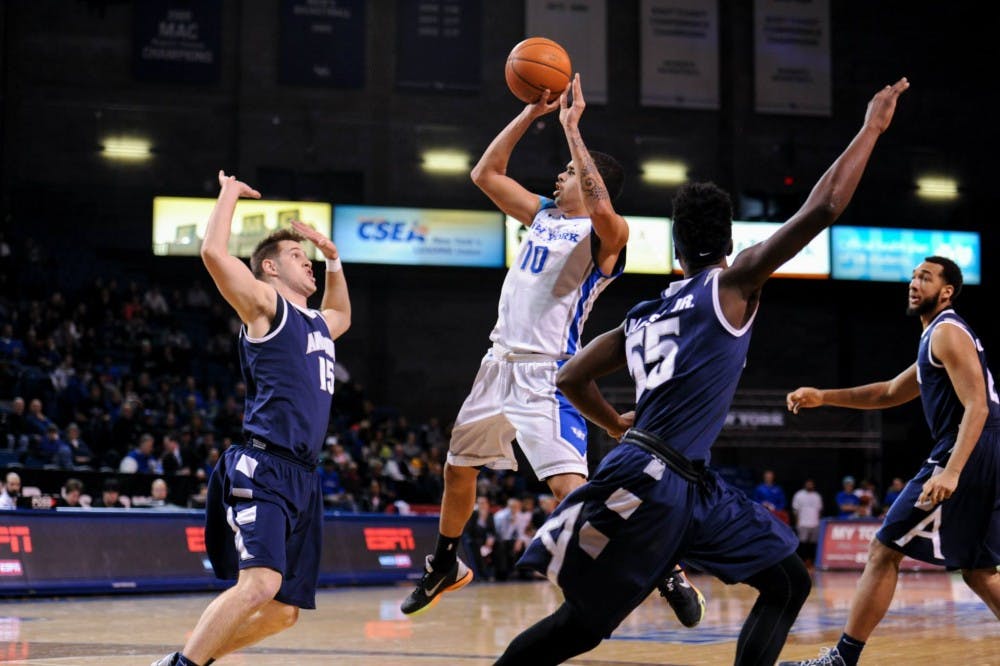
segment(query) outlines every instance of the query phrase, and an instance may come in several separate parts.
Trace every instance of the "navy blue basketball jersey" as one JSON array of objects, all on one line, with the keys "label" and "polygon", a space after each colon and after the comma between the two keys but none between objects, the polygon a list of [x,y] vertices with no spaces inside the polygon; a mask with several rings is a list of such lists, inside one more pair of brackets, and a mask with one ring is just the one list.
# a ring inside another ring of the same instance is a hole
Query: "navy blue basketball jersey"
[{"label": "navy blue basketball jersey", "polygon": [[722,269],[717,268],[671,284],[658,299],[640,303],[628,312],[625,322],[626,348],[629,368],[636,385],[636,414],[635,427],[651,433],[691,460],[709,461],[711,447],[723,426],[745,363],[753,317],[740,329],[733,328],[725,318],[718,300],[718,278]]},{"label": "navy blue basketball jersey", "polygon": [[983,346],[966,322],[950,307],[938,314],[922,333],[918,348],[917,375],[925,417],[936,444],[931,454],[932,459],[938,460],[950,450],[953,445],[964,410],[943,364],[934,356],[931,346],[931,335],[938,325],[955,325],[969,336],[976,348],[986,387],[989,412],[984,428],[1000,428],[1000,402],[995,385],[987,364]]},{"label": "navy blue basketball jersey", "polygon": [[247,389],[245,404],[244,431],[288,452],[296,458],[309,465],[315,465],[325,439],[334,387],[335,350],[326,321],[319,311],[297,307],[278,295],[276,312],[271,330],[262,338],[250,338],[244,326],[240,333],[240,362]]}]

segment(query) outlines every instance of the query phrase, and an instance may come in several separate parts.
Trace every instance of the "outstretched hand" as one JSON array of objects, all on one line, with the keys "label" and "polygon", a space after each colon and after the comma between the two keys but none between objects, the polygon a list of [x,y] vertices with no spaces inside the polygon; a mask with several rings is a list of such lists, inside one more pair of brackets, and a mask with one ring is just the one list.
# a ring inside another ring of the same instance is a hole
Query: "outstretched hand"
[{"label": "outstretched hand", "polygon": [[810,408],[822,406],[823,403],[819,389],[811,387],[801,387],[787,394],[786,399],[786,405],[788,410],[795,414],[797,414],[801,408]]},{"label": "outstretched hand", "polygon": [[894,84],[885,86],[882,90],[876,93],[868,105],[865,118],[865,125],[873,127],[881,134],[888,128],[894,114],[898,97],[907,90],[910,84],[904,76]]},{"label": "outstretched hand", "polygon": [[[575,127],[578,123],[586,106],[582,91],[579,72],[573,78],[570,85],[563,92],[559,97],[560,113],[559,115],[560,121],[565,128]],[[568,97],[572,93],[572,102],[570,105]]]},{"label": "outstretched hand", "polygon": [[291,224],[295,232],[299,234],[311,242],[323,253],[324,257],[331,260],[336,260],[339,256],[339,252],[334,243],[307,224],[297,220],[293,220]]},{"label": "outstretched hand", "polygon": [[226,190],[229,188],[234,188],[240,198],[252,198],[257,199],[261,198],[261,194],[257,191],[242,181],[237,180],[235,176],[227,176],[221,168],[217,175],[221,190]]}]

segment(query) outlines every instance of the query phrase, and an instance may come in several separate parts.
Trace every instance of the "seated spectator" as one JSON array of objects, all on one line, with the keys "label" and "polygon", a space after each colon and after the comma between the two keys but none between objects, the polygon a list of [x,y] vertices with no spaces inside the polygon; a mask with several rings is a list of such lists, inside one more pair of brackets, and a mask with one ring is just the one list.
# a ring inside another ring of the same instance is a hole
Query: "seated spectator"
[{"label": "seated spectator", "polygon": [[333,458],[327,457],[318,471],[321,482],[321,492],[324,500],[324,504],[328,506],[339,504],[344,492],[336,466]]},{"label": "seated spectator", "polygon": [[29,429],[27,424],[25,411],[26,407],[24,399],[19,396],[12,400],[10,411],[4,413],[3,424],[4,433],[6,437],[6,447],[18,451],[26,451],[29,444]]},{"label": "seated spectator", "polygon": [[169,488],[165,480],[161,478],[156,478],[151,485],[151,500],[148,506],[153,509],[166,510],[170,510],[181,509],[181,507],[168,501],[169,492]]},{"label": "seated spectator", "polygon": [[883,515],[887,512],[895,500],[902,492],[905,486],[903,479],[899,477],[894,477],[890,486],[887,490],[883,502],[882,511]]},{"label": "seated spectator", "polygon": [[60,437],[59,428],[52,422],[46,428],[46,435],[31,454],[45,465],[55,465],[63,469],[72,469],[72,448]]},{"label": "seated spectator", "polygon": [[112,477],[108,477],[104,482],[101,497],[96,500],[92,503],[92,508],[109,508],[122,509],[127,508],[120,498],[120,486],[118,480]]},{"label": "seated spectator", "polygon": [[848,475],[843,478],[842,483],[843,490],[836,495],[836,503],[839,508],[838,518],[856,518],[861,506],[861,501],[854,492],[855,488],[855,480],[853,476]]},{"label": "seated spectator", "polygon": [[395,509],[389,509],[392,505],[392,501],[388,494],[383,492],[381,484],[378,479],[372,479],[366,491],[362,496],[359,502],[359,508],[360,512],[377,513],[393,512]]},{"label": "seated spectator", "polygon": [[160,466],[164,475],[188,475],[192,474],[193,461],[191,452],[182,450],[179,438],[173,433],[167,433],[163,438],[163,454],[160,460]]},{"label": "seated spectator", "polygon": [[0,495],[0,510],[11,510],[17,508],[17,501],[21,496],[21,480],[19,475],[15,472],[8,472],[6,476],[4,488]]},{"label": "seated spectator", "polygon": [[66,442],[70,449],[72,462],[74,467],[81,467],[88,468],[92,466],[93,460],[93,454],[90,448],[81,437],[81,432],[79,426],[75,423],[70,423],[66,429]]},{"label": "seated spectator", "polygon": [[463,534],[469,552],[472,556],[471,564],[474,568],[475,575],[482,580],[487,580],[492,577],[492,554],[496,539],[495,528],[489,500],[484,496],[478,496],[476,502],[476,509],[466,525]]},{"label": "seated spectator", "polygon": [[80,501],[84,486],[80,480],[75,478],[68,478],[64,483],[61,489],[60,497],[56,501],[56,506],[63,508],[83,508]]},{"label": "seated spectator", "polygon": [[856,489],[853,493],[859,498],[860,504],[857,513],[857,517],[871,517],[879,515],[879,506],[877,492],[874,482],[869,479],[863,479],[861,487]]},{"label": "seated spectator", "polygon": [[775,475],[773,470],[768,469],[763,472],[762,479],[762,483],[755,488],[753,495],[753,499],[762,505],[778,518],[787,524],[790,522],[786,507],[787,503],[785,494],[782,488],[775,483]]},{"label": "seated spectator", "polygon": [[196,493],[192,494],[188,499],[188,508],[201,509],[206,507],[207,502],[208,484],[205,482],[201,482]]},{"label": "seated spectator", "polygon": [[38,436],[39,438],[44,437],[49,426],[54,426],[58,427],[49,417],[44,414],[41,400],[37,399],[32,399],[29,405],[29,411],[26,417],[26,422],[29,434]]},{"label": "seated spectator", "polygon": [[119,468],[119,473],[160,473],[158,461],[153,456],[154,437],[150,433],[146,433],[140,436],[138,444],[126,456],[122,458]]}]

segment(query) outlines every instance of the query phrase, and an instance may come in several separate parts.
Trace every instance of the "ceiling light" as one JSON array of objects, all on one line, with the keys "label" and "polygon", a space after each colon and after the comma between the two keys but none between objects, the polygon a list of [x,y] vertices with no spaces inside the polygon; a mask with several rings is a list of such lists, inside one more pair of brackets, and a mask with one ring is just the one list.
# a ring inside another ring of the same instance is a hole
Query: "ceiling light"
[{"label": "ceiling light", "polygon": [[468,153],[452,150],[430,150],[423,153],[422,158],[422,166],[423,170],[430,173],[449,174],[467,173],[469,170],[469,157]]},{"label": "ceiling light", "polygon": [[151,157],[151,152],[149,140],[128,138],[108,138],[104,143],[102,150],[104,156],[111,159],[138,161],[147,159]]},{"label": "ceiling light", "polygon": [[642,174],[642,179],[644,182],[657,184],[679,184],[687,181],[687,166],[681,162],[669,161],[649,161],[641,164]]},{"label": "ceiling light", "polygon": [[955,199],[958,195],[958,184],[954,179],[941,177],[924,177],[917,180],[917,195],[923,198],[934,199]]}]

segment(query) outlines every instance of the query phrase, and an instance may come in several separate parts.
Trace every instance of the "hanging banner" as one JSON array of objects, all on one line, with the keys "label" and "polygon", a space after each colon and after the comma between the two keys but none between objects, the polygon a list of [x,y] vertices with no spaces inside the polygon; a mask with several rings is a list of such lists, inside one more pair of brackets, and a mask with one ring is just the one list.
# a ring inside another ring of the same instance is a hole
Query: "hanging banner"
[{"label": "hanging banner", "polygon": [[278,77],[281,84],[333,87],[338,88],[362,88],[365,81],[365,0],[282,0],[280,7],[280,39]]},{"label": "hanging banner", "polygon": [[588,103],[606,103],[608,91],[607,74],[607,14],[605,0],[574,0],[570,2],[554,2],[550,0],[526,0],[526,24],[525,37],[545,37],[558,43],[569,53],[574,73],[580,72],[584,96]]},{"label": "hanging banner", "polygon": [[830,116],[832,109],[829,0],[755,0],[754,11],[755,37],[755,96],[757,112],[797,115]]},{"label": "hanging banner", "polygon": [[641,84],[640,103],[645,106],[652,106],[699,109],[718,109],[720,105],[719,92],[719,68],[718,7],[717,0],[642,0],[640,21],[641,71]]},{"label": "hanging banner", "polygon": [[222,31],[221,0],[205,0],[197,3],[187,0],[145,0],[134,3],[133,48],[133,67],[135,78],[142,81],[193,83],[217,83],[220,78],[221,35]]},{"label": "hanging banner", "polygon": [[397,0],[397,33],[396,84],[398,88],[412,90],[474,92],[479,91],[481,80],[482,5],[480,0],[438,0],[431,2],[416,0]]}]

